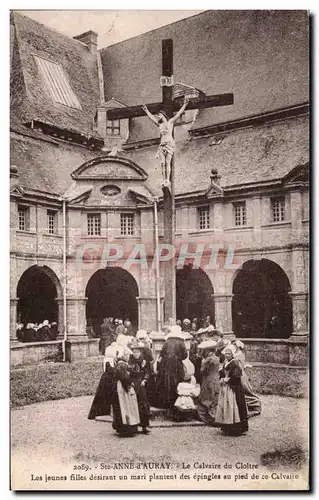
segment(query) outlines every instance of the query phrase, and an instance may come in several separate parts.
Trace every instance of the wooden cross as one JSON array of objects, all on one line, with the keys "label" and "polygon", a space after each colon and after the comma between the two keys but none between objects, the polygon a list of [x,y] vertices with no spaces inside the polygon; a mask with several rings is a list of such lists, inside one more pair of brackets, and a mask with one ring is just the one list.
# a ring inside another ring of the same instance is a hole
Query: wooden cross
[{"label": "wooden cross", "polygon": [[[162,94],[162,102],[147,104],[147,107],[152,114],[156,114],[163,110],[165,110],[169,120],[180,108],[182,104],[177,100],[173,100],[173,39],[162,40],[162,74],[161,78]],[[164,243],[174,245],[175,225],[175,187],[174,164],[174,157],[173,155],[171,166],[171,185],[170,189],[163,187],[164,211]],[[176,279],[175,260],[171,259],[170,261],[164,262],[164,288],[165,292],[164,311],[164,324],[168,324],[170,319],[176,321]],[[190,99],[186,109],[191,110],[230,105],[235,101],[232,93],[223,94],[213,95]],[[141,105],[123,108],[112,108],[107,111],[107,120],[114,120],[141,117],[146,115]]]}]

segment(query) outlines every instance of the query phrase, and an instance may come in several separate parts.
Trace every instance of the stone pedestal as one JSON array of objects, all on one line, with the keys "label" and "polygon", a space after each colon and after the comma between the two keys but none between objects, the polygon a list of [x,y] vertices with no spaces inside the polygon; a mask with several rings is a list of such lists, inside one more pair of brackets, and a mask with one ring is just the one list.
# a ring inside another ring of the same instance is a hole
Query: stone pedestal
[{"label": "stone pedestal", "polygon": [[290,338],[289,349],[289,365],[294,366],[308,366],[309,353],[308,350],[308,343],[306,338],[298,338],[294,337]]},{"label": "stone pedestal", "polygon": [[99,356],[99,339],[92,339],[88,337],[86,330],[86,304],[87,298],[83,297],[67,297],[67,339],[65,344],[66,354],[66,361],[73,361],[86,358],[90,356]]},{"label": "stone pedestal", "polygon": [[[137,297],[138,309],[139,329],[147,330],[148,329],[156,331],[157,327],[157,302],[156,297]],[[161,319],[162,317],[163,298],[161,298]]]},{"label": "stone pedestal", "polygon": [[[152,340],[152,350],[154,359],[156,362],[164,345],[165,341],[165,336],[164,332],[157,332],[153,331],[150,335],[150,339]],[[192,336],[187,332],[183,332],[183,333],[185,337],[185,346],[188,353],[190,349]]]},{"label": "stone pedestal", "polygon": [[153,357],[156,362],[158,358],[165,342],[165,334],[162,332],[157,332],[153,331],[150,335],[150,339],[152,340],[152,347]]},{"label": "stone pedestal", "polygon": [[65,344],[66,352],[66,361],[72,362],[79,360],[84,359],[91,356],[99,356],[99,339],[91,339],[87,338],[82,338],[68,339]]},{"label": "stone pedestal", "polygon": [[86,339],[88,338],[86,331],[86,304],[87,298],[83,297],[67,297],[67,334],[68,340],[77,338]]},{"label": "stone pedestal", "polygon": [[233,338],[234,336],[232,329],[232,302],[233,294],[213,294],[214,305],[215,309],[215,317],[216,329],[220,331],[226,338]]}]

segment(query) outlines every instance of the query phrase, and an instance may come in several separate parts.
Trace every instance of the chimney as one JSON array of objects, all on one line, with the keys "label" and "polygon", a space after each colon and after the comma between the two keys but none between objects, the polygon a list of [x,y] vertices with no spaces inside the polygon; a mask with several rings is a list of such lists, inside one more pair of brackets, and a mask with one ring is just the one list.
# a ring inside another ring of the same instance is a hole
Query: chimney
[{"label": "chimney", "polygon": [[91,54],[96,55],[97,53],[97,40],[98,34],[91,30],[81,34],[73,37],[74,39],[79,41],[86,45],[91,53]]}]

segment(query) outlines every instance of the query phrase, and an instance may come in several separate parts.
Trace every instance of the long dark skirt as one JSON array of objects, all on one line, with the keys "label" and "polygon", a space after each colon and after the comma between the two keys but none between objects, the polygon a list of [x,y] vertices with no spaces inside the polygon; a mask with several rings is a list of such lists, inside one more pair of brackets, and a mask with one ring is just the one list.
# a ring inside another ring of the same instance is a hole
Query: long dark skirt
[{"label": "long dark skirt", "polygon": [[151,374],[145,385],[146,394],[150,405],[152,406],[156,406],[156,379],[154,373],[151,373]]},{"label": "long dark skirt", "polygon": [[250,417],[258,415],[260,415],[261,411],[261,401],[259,397],[255,394],[253,392],[247,375],[245,371],[243,371],[243,374],[241,378],[241,382],[243,387],[248,411],[248,416]]},{"label": "long dark skirt", "polygon": [[175,356],[171,356],[162,359],[158,367],[158,371],[156,385],[156,406],[160,408],[168,408],[172,409],[178,396],[177,391],[177,385],[184,380],[184,370],[182,361]]},{"label": "long dark skirt", "polygon": [[139,387],[135,386],[136,393],[137,397],[138,405],[140,420],[140,424],[143,428],[149,426],[150,416],[150,405],[148,400],[145,386],[139,385]]},{"label": "long dark skirt", "polygon": [[106,368],[106,372],[102,374],[97,390],[94,398],[88,415],[88,419],[95,419],[96,416],[110,415],[111,411],[111,406],[114,394],[116,391],[116,381],[114,380],[113,375],[109,368]]}]

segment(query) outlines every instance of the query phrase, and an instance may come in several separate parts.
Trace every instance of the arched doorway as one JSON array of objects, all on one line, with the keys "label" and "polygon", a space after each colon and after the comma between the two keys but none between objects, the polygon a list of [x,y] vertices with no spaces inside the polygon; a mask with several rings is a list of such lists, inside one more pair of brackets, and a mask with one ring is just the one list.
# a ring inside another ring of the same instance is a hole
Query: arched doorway
[{"label": "arched doorway", "polygon": [[215,323],[215,317],[213,297],[214,290],[211,281],[205,272],[201,268],[195,269],[189,264],[183,267],[183,269],[177,269],[176,274],[176,318],[182,320],[186,318],[191,320],[196,317],[199,321],[209,315],[213,324]]},{"label": "arched doorway", "polygon": [[58,304],[56,299],[61,295],[61,286],[58,279],[52,270],[46,266],[39,266],[35,265],[27,269],[22,275],[18,283],[17,290],[18,303],[17,308],[17,321],[25,325],[28,323],[40,323],[47,319],[50,323],[54,322],[58,322]]},{"label": "arched doorway", "polygon": [[111,317],[125,320],[129,318],[135,328],[138,326],[138,304],[137,306],[138,287],[134,277],[127,271],[118,267],[114,267],[99,270],[93,274],[88,283],[86,289],[87,304],[86,305],[86,314],[87,322],[92,324],[95,333],[100,336],[100,325],[105,317]]},{"label": "arched doorway", "polygon": [[243,267],[239,271],[233,283],[233,293],[232,310],[233,330],[237,337],[244,338],[288,338],[291,334],[293,330],[292,301],[289,293],[291,289],[289,279],[281,267],[272,261],[265,259],[259,260],[250,260],[244,263]]}]

